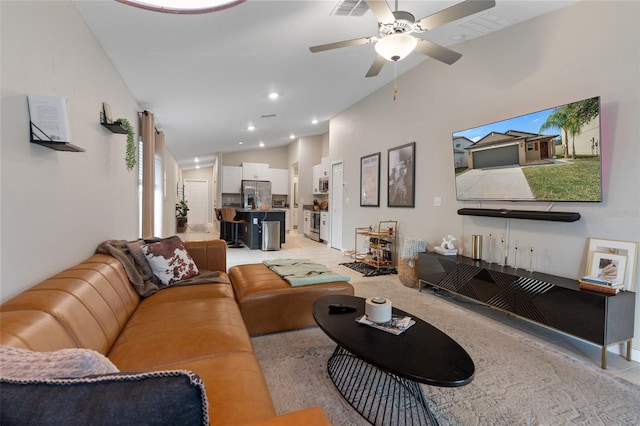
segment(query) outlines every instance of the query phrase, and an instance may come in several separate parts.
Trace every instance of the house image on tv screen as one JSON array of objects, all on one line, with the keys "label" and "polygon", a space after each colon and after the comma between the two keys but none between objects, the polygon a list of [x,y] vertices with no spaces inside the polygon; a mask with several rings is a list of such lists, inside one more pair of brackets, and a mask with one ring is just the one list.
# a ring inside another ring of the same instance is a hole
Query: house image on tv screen
[{"label": "house image on tv screen", "polygon": [[467,165],[468,169],[493,167],[509,165],[524,165],[533,163],[556,156],[556,141],[559,135],[544,135],[513,130],[509,130],[505,133],[493,132],[464,149],[468,152]]}]

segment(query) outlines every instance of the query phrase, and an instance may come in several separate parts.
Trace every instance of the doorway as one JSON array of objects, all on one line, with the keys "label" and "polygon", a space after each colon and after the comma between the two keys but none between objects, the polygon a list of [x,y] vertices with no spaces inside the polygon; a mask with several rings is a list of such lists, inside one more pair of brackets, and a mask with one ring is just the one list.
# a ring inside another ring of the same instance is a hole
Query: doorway
[{"label": "doorway", "polygon": [[209,213],[208,209],[209,203],[209,184],[208,180],[190,179],[184,179],[185,190],[185,199],[189,205],[188,220],[189,226],[193,227],[195,225],[206,225],[210,224],[209,219]]},{"label": "doorway", "polygon": [[343,206],[343,161],[338,162],[332,163],[331,184],[331,188],[330,192],[331,200],[330,204],[331,210],[330,224],[331,228],[331,234],[330,247],[342,250],[342,228]]}]

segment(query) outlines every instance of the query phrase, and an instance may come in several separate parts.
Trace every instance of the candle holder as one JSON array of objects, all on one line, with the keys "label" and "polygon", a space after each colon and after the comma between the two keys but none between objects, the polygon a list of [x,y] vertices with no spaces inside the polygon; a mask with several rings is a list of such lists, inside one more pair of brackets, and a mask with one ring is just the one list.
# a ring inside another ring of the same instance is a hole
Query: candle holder
[{"label": "candle holder", "polygon": [[531,246],[529,252],[530,252],[529,261],[529,265],[528,272],[533,272],[533,258],[534,248],[535,247]]},{"label": "candle holder", "polygon": [[488,243],[487,258],[486,262],[490,265],[493,261],[493,240],[492,233],[489,233],[488,238]]}]

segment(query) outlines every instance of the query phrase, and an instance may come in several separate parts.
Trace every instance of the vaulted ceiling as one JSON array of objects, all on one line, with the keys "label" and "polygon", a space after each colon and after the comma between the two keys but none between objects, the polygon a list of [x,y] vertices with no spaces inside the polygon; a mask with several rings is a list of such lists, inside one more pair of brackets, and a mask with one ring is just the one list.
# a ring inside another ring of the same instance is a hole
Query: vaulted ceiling
[{"label": "vaulted ceiling", "polygon": [[[316,53],[309,52],[310,46],[363,37],[378,36],[376,16],[365,7],[362,16],[334,14],[340,3],[348,3],[342,7],[356,6],[361,0],[291,0],[287,1],[249,0],[234,7],[207,14],[179,15],[140,9],[114,1],[74,0],[76,7],[142,108],[155,113],[157,128],[165,132],[167,147],[182,168],[193,168],[196,155],[202,165],[210,164],[216,153],[258,148],[261,141],[266,148],[288,145],[296,137],[326,133],[331,118],[394,79],[394,65],[388,62],[377,77],[364,78],[376,55],[373,44],[367,44]],[[455,50],[455,45],[572,4],[577,1],[497,0],[495,7],[418,35],[423,38]],[[418,19],[455,5],[460,1],[389,1],[390,8],[411,12]],[[413,52],[397,64],[397,73],[402,74],[425,60],[435,60]],[[470,66],[472,59],[463,57],[453,65],[439,64],[444,67]],[[280,96],[273,101],[268,95],[276,91]]]}]

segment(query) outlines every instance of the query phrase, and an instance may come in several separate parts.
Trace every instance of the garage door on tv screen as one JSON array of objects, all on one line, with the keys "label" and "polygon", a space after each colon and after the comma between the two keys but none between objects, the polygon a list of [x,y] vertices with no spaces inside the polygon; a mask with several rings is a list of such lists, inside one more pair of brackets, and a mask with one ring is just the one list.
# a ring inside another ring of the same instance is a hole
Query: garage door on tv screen
[{"label": "garage door on tv screen", "polygon": [[452,133],[452,138],[457,200],[464,201],[569,201],[598,202],[602,201],[601,167],[600,97],[595,97]]}]

